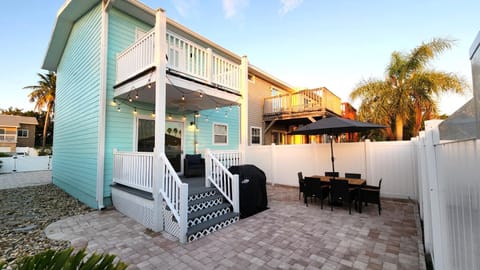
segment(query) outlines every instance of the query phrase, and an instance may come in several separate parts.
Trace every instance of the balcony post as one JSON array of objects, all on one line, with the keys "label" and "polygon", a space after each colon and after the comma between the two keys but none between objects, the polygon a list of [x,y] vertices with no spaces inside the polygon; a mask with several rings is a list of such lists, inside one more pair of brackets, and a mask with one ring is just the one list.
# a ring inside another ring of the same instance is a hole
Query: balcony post
[{"label": "balcony post", "polygon": [[166,16],[164,10],[160,9],[156,9],[155,36],[155,49],[154,53],[155,57],[155,81],[155,135],[154,156],[153,175],[153,190],[152,194],[154,199],[153,214],[153,231],[160,231],[164,229],[163,225],[162,200],[160,190],[163,189],[162,183],[163,183],[164,174],[161,157],[161,153],[164,153],[164,147],[165,121],[166,103],[165,105],[166,95],[166,62],[167,46],[165,36],[166,38]]},{"label": "balcony post", "polygon": [[208,84],[212,84],[214,70],[213,69],[213,53],[211,48],[208,48],[206,49],[207,53],[207,61],[206,65],[207,79]]}]

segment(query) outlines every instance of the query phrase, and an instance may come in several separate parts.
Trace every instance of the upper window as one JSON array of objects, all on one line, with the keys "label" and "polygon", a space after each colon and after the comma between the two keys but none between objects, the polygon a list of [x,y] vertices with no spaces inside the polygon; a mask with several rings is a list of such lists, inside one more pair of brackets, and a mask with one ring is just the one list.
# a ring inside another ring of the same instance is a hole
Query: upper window
[{"label": "upper window", "polygon": [[18,129],[17,132],[17,137],[20,138],[28,138],[29,136],[28,137],[29,133],[29,130],[27,129]]},{"label": "upper window", "polygon": [[213,143],[216,144],[227,144],[228,142],[228,126],[225,124],[214,123],[213,126]]},{"label": "upper window", "polygon": [[271,96],[276,96],[280,94],[280,91],[276,89],[273,87],[271,87]]},{"label": "upper window", "polygon": [[251,127],[250,130],[250,144],[253,145],[257,145],[261,144],[261,131],[262,129],[258,127]]}]

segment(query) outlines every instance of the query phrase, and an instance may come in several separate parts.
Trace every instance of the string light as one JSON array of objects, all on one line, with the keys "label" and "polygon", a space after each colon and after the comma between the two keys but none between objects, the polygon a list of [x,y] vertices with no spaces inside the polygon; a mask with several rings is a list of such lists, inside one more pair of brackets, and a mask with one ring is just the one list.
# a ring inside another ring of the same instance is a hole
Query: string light
[{"label": "string light", "polygon": [[153,119],[155,116],[155,111],[152,111],[151,115]]},{"label": "string light", "polygon": [[185,101],[185,97],[186,96],[182,95],[181,100],[184,101]]},{"label": "string light", "polygon": [[137,110],[135,106],[134,109],[133,113],[136,114],[137,114]]},{"label": "string light", "polygon": [[186,120],[186,116],[184,114],[182,117],[183,122],[184,121]]},{"label": "string light", "polygon": [[219,110],[219,107],[217,105],[215,108],[216,112],[220,111]]},{"label": "string light", "polygon": [[196,118],[200,117],[200,116],[199,112],[195,112],[194,117],[198,117]]},{"label": "string light", "polygon": [[128,96],[128,101],[131,102],[134,100],[132,98],[129,94]]},{"label": "string light", "polygon": [[199,97],[202,98],[203,98],[203,94],[204,93],[200,92]]},{"label": "string light", "polygon": [[169,121],[170,120],[172,120],[172,115],[170,113],[168,116]]},{"label": "string light", "polygon": [[118,105],[117,110],[119,113],[121,110],[120,105]]},{"label": "string light", "polygon": [[135,99],[138,99],[139,98],[138,91],[138,89],[136,92]]}]

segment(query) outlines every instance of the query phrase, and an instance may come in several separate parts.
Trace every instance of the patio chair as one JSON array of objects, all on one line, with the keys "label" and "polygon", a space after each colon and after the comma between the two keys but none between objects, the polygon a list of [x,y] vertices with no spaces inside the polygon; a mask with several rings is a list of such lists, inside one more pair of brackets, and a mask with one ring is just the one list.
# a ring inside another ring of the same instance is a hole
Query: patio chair
[{"label": "patio chair", "polygon": [[204,176],[205,174],[205,162],[204,158],[202,158],[200,154],[196,154],[192,155],[188,154],[185,156],[184,163],[184,175],[185,177]]},{"label": "patio chair", "polygon": [[381,205],[380,192],[382,180],[382,178],[380,178],[378,186],[365,185],[365,186],[360,187],[359,192],[359,211],[361,214],[362,208],[362,202],[364,202],[366,207],[368,203],[373,203],[378,205],[378,211],[380,216],[381,214]]},{"label": "patio chair", "polygon": [[352,202],[356,199],[356,195],[358,190],[358,188],[350,188],[347,180],[330,179],[330,197],[331,211],[333,211],[333,205],[336,203],[341,203],[343,206],[343,203],[347,203],[349,208],[349,214],[351,214],[351,208]]},{"label": "patio chair", "polygon": [[304,201],[307,207],[308,207],[308,197],[315,198],[320,200],[321,209],[323,209],[323,200],[329,196],[329,192],[330,190],[329,185],[323,182],[316,178],[306,177],[304,179],[305,184],[304,191]]},{"label": "patio chair", "polygon": [[301,172],[299,172],[297,173],[298,177],[299,193],[299,201],[301,198],[301,194],[304,193],[305,186],[305,182],[303,177],[303,173]]},{"label": "patio chair", "polygon": [[359,173],[345,173],[345,178],[350,178],[361,179],[361,174]]},{"label": "patio chair", "polygon": [[325,176],[332,177],[339,177],[339,172],[331,172],[325,171]]}]

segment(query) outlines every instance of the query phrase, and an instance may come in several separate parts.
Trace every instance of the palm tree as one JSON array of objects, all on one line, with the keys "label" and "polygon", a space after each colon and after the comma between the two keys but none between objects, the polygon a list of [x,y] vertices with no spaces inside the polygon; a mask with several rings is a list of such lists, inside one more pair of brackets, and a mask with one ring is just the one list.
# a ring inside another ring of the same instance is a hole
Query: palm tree
[{"label": "palm tree", "polygon": [[392,53],[391,60],[386,70],[386,76],[384,80],[373,79],[361,81],[350,95],[351,99],[362,98],[362,103],[359,114],[363,119],[387,125],[394,129],[396,140],[402,140],[404,127],[408,121],[414,119],[412,135],[417,135],[423,122],[435,116],[438,109],[436,98],[441,92],[452,91],[463,94],[466,84],[463,79],[454,74],[428,69],[428,63],[439,54],[452,46],[454,41],[443,39],[434,39],[427,43],[423,43],[408,54],[404,54],[397,52]]},{"label": "palm tree", "polygon": [[43,149],[45,147],[48,124],[54,110],[55,101],[56,85],[56,74],[52,72],[47,73],[49,74],[44,74],[36,73],[40,78],[37,85],[27,86],[23,89],[31,89],[33,90],[29,95],[30,102],[36,102],[34,109],[40,112],[46,107],[46,111],[43,132],[42,145]]}]

